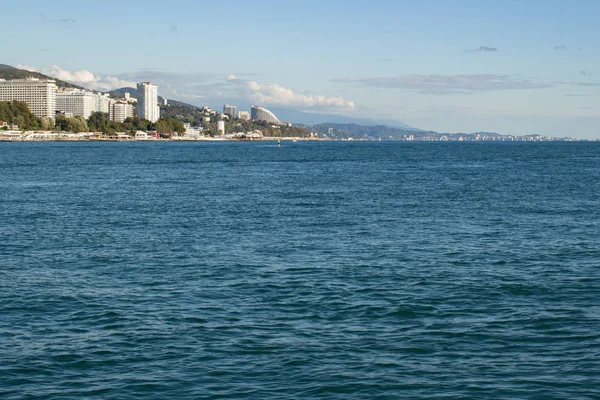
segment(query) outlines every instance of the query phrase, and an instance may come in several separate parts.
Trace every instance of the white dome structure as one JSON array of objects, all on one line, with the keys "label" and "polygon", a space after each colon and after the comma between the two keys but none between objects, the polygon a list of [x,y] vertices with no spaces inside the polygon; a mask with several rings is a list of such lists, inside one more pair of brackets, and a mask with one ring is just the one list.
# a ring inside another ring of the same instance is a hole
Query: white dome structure
[{"label": "white dome structure", "polygon": [[252,106],[251,111],[251,117],[253,120],[270,123],[276,124],[280,124],[280,122],[274,113],[263,107],[257,106]]}]

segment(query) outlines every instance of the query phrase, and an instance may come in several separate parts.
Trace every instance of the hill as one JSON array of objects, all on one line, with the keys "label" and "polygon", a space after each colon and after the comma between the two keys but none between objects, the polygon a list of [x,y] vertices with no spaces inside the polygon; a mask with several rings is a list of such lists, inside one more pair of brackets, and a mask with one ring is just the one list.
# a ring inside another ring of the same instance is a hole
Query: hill
[{"label": "hill", "polygon": [[132,97],[137,97],[137,90],[136,88],[132,88],[122,87],[124,88],[115,89],[108,92],[111,97],[118,98],[124,98],[125,94],[125,93],[129,93]]},{"label": "hill", "polygon": [[[440,133],[433,131],[417,131],[410,129],[399,128],[382,125],[368,126],[356,124],[345,124],[326,123],[306,127],[310,130],[334,139],[354,138],[361,139],[405,140],[423,140],[427,141],[431,140],[435,141],[440,140],[463,140],[467,141],[478,140],[505,140],[508,136],[496,133],[488,132],[462,133]],[[331,134],[329,129],[332,129]]]},{"label": "hill", "polygon": [[322,114],[275,107],[268,107],[270,111],[274,112],[281,121],[287,121],[296,124],[300,124],[313,126],[321,124],[353,124],[365,126],[385,125],[386,126],[412,131],[419,131],[419,129],[415,128],[396,120],[382,120],[370,118],[362,118],[331,114]]},{"label": "hill", "polygon": [[321,134],[331,136],[329,133],[329,128],[333,129],[333,138],[349,138],[376,139],[392,139],[396,140],[403,139],[411,135],[419,137],[434,133],[433,132],[417,131],[411,129],[391,127],[384,125],[378,125],[370,126],[351,123],[342,124],[336,123],[326,123],[311,126],[310,129]]},{"label": "hill", "polygon": [[5,64],[0,64],[0,79],[12,80],[15,79],[25,79],[31,77],[41,79],[50,79],[55,80],[58,87],[63,88],[71,88],[84,89],[80,86],[76,85],[36,72],[33,72],[16,68]]}]

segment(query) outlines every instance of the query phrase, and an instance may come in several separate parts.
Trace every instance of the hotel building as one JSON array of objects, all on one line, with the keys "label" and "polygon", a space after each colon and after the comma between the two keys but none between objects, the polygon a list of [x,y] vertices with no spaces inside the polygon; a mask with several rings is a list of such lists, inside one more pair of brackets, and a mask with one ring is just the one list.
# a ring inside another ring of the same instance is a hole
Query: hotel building
[{"label": "hotel building", "polygon": [[257,106],[251,106],[251,116],[253,120],[275,124],[280,124],[280,122],[274,113],[263,107]]},{"label": "hotel building", "polygon": [[77,116],[82,117],[87,120],[97,107],[97,101],[93,93],[78,89],[60,91],[56,93],[56,110],[61,112],[68,116]]},{"label": "hotel building", "polygon": [[93,112],[100,112],[108,114],[111,101],[108,95],[96,93],[90,91],[78,89],[65,89],[56,93],[56,110],[61,112],[68,116],[79,116],[88,119]]},{"label": "hotel building", "polygon": [[37,117],[48,117],[54,119],[56,107],[56,82],[53,80],[40,80],[36,78],[29,78],[21,80],[6,80],[0,79],[0,101],[19,101],[27,103],[31,112]]}]

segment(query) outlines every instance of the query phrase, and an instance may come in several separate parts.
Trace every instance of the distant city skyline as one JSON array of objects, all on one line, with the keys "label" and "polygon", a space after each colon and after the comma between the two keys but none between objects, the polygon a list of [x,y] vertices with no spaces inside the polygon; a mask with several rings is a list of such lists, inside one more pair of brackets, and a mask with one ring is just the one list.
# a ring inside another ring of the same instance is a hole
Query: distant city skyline
[{"label": "distant city skyline", "polygon": [[[151,81],[160,86],[160,96],[195,104],[219,107],[227,103],[237,105],[240,111],[254,105],[352,117],[399,121],[418,128],[443,132],[469,132],[486,131],[517,135],[530,134],[600,138],[600,57],[596,19],[600,12],[600,2],[591,1],[564,2],[555,0],[519,2],[463,1],[445,2],[372,1],[366,6],[364,2],[331,0],[276,3],[258,0],[249,8],[246,2],[232,0],[225,11],[220,3],[200,4],[191,1],[153,2],[107,2],[86,4],[69,0],[57,4],[38,1],[3,9],[4,30],[18,33],[13,40],[3,42],[0,63],[37,71],[93,89],[107,90],[134,86],[141,81]],[[239,40],[234,49],[220,41],[222,31]],[[132,40],[121,40],[131,34]]]}]

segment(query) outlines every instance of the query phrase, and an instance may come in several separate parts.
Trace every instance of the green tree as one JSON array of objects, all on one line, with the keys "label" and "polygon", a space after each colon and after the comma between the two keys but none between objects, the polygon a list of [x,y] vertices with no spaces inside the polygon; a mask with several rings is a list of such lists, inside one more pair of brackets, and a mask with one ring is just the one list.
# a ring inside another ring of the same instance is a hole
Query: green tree
[{"label": "green tree", "polygon": [[68,121],[68,130],[72,132],[78,133],[79,132],[85,132],[89,131],[89,129],[86,122],[84,118],[79,116],[77,117],[69,118]]},{"label": "green tree", "polygon": [[26,102],[12,101],[13,102],[0,102],[0,119],[10,124],[14,124],[18,125],[20,129],[38,129],[41,123],[40,119],[31,113]]},{"label": "green tree", "polygon": [[165,134],[174,133],[176,132],[180,134],[186,131],[185,130],[184,124],[172,118],[168,117],[166,118],[162,118],[155,123],[155,128],[158,133]]},{"label": "green tree", "polygon": [[17,115],[17,116],[13,118],[13,124],[14,124],[18,125],[20,129],[27,129],[25,116],[21,115]]},{"label": "green tree", "polygon": [[53,130],[55,126],[55,121],[48,117],[42,117],[41,119],[41,123],[40,125],[42,130]]},{"label": "green tree", "polygon": [[102,132],[106,133],[109,126],[109,118],[107,114],[100,112],[94,112],[89,116],[87,123],[89,130],[97,132]]},{"label": "green tree", "polygon": [[66,131],[69,129],[68,124],[68,119],[63,115],[57,115],[55,119],[55,130],[60,131]]}]

